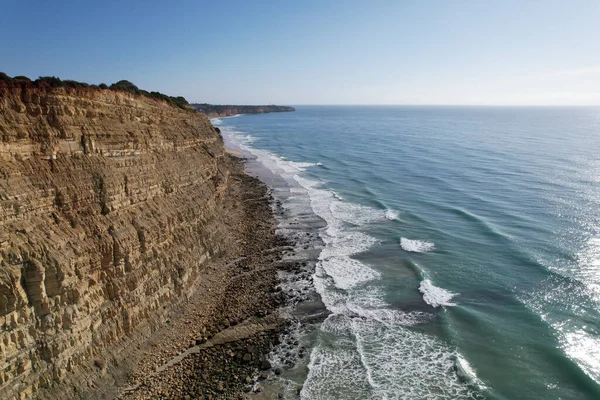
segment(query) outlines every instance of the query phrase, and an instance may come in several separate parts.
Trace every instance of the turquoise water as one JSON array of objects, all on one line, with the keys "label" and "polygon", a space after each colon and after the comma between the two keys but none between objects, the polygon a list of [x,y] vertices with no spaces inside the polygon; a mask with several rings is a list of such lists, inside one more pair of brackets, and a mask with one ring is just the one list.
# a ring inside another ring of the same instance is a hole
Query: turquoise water
[{"label": "turquoise water", "polygon": [[325,244],[313,281],[331,314],[320,328],[311,351],[308,375],[300,396],[306,399],[446,399],[475,398],[506,399],[599,399],[600,395],[600,108],[352,107],[305,107],[291,113],[252,115],[216,120],[227,140],[255,154],[269,168],[283,176],[295,189],[297,205],[303,201],[328,224],[320,233]]}]

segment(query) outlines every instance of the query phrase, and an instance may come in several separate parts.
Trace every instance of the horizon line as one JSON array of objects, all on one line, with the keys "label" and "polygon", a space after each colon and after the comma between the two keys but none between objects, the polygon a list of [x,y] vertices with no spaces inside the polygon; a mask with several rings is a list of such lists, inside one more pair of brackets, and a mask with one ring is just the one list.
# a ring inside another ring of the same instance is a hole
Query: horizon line
[{"label": "horizon line", "polygon": [[205,103],[212,105],[237,105],[260,106],[270,105],[273,106],[292,106],[290,107],[299,106],[396,106],[419,107],[600,107],[600,104],[405,104],[391,103],[371,104],[349,103],[331,103],[327,104],[309,103],[281,103],[277,104],[273,103],[267,104],[259,104],[261,103],[252,104],[220,103],[222,104],[214,103]]}]

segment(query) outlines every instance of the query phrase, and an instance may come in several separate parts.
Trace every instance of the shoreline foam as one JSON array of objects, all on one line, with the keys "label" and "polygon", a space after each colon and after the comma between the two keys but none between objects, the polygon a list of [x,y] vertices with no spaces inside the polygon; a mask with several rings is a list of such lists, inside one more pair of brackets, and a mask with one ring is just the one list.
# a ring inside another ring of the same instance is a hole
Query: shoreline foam
[{"label": "shoreline foam", "polygon": [[[419,396],[427,393],[428,389],[415,386],[415,379],[424,379],[428,375],[436,379],[459,397],[469,397],[469,389],[461,384],[458,376],[454,373],[453,350],[437,339],[412,332],[409,327],[426,321],[433,315],[417,312],[407,313],[391,308],[372,284],[378,280],[378,272],[352,257],[368,249],[378,241],[360,231],[368,224],[390,220],[384,211],[343,201],[340,196],[313,180],[304,177],[303,171],[315,164],[289,161],[270,152],[250,146],[247,133],[230,131],[238,140],[237,145],[254,158],[252,162],[269,172],[266,180],[281,180],[288,185],[288,193],[281,197],[284,207],[303,208],[303,215],[314,214],[327,224],[317,230],[325,247],[319,254],[313,277],[314,289],[330,313],[322,323],[312,327],[293,319],[297,324],[283,336],[288,346],[281,349],[285,352],[294,349],[294,345],[310,348],[310,362],[297,364],[284,369],[279,381],[274,386],[285,387],[286,398],[315,400],[339,398],[342,386],[348,398],[385,398],[401,391]],[[399,380],[391,380],[378,365],[380,358],[391,352],[396,355],[395,369],[409,361],[414,368],[420,368],[421,363],[429,366]],[[382,345],[387,347],[373,353],[369,348]],[[270,358],[281,363],[282,358],[275,352]],[[295,222],[289,221],[290,226],[302,225],[302,218]],[[309,375],[304,375],[297,370],[304,365]],[[437,349],[439,355],[429,354],[431,348]],[[443,354],[443,360],[428,358]],[[291,313],[297,304],[287,308]],[[369,365],[369,371],[364,370],[363,365]],[[411,354],[407,360],[404,353]]]}]

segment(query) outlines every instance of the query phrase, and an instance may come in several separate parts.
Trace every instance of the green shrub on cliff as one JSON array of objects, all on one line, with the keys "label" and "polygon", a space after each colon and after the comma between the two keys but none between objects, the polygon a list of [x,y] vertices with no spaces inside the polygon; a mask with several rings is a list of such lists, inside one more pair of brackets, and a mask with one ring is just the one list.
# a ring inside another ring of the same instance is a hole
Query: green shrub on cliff
[{"label": "green shrub on cliff", "polygon": [[85,88],[89,87],[89,84],[81,82],[79,82],[71,80],[64,80],[63,83],[65,87],[75,88],[79,88],[81,87]]},{"label": "green shrub on cliff", "polygon": [[144,94],[150,97],[165,101],[179,107],[183,109],[188,109],[189,102],[183,97],[181,96],[176,97],[172,97],[156,91],[146,92]]},{"label": "green shrub on cliff", "polygon": [[130,82],[126,80],[121,80],[116,83],[112,84],[110,87],[111,90],[118,90],[127,92],[138,95],[142,93],[141,92],[140,90],[137,86]]},{"label": "green shrub on cliff", "polygon": [[188,101],[183,97],[182,96],[178,96],[176,97],[171,97],[176,104],[180,106],[185,106],[189,105]]},{"label": "green shrub on cliff", "polygon": [[54,76],[49,77],[51,76],[42,77],[40,76],[34,83],[38,84],[39,83],[45,83],[49,85],[50,87],[55,88],[62,87],[66,86],[64,82],[59,78]]},{"label": "green shrub on cliff", "polygon": [[[84,82],[80,82],[73,80],[64,80],[64,81],[57,77],[53,76],[47,76],[45,77],[40,77],[32,83],[34,83],[39,87],[45,84],[53,88],[58,88],[62,87],[71,88],[88,88],[91,86]],[[15,77],[14,80],[18,80],[18,78],[24,78],[30,81],[27,77]]]}]

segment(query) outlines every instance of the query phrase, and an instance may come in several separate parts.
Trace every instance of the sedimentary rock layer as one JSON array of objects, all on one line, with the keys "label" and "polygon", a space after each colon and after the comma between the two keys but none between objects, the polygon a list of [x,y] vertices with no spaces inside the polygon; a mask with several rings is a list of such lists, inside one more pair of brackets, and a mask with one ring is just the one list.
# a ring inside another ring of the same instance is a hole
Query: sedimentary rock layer
[{"label": "sedimentary rock layer", "polygon": [[150,327],[188,292],[211,261],[240,245],[230,239],[229,227],[222,222],[222,202],[231,181],[220,136],[203,114],[180,109],[155,99],[107,90],[0,86],[0,361],[0,398],[31,396],[40,391],[52,392],[52,388],[63,385],[77,386],[80,371],[96,368],[103,369],[103,355],[145,326]]}]

